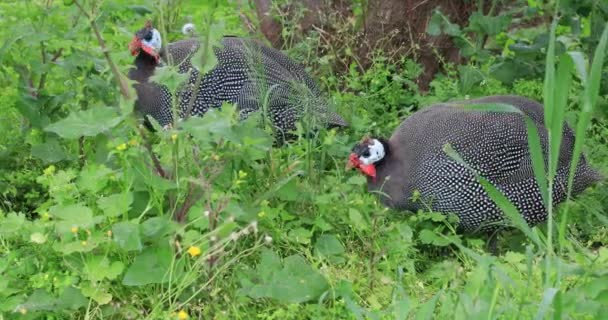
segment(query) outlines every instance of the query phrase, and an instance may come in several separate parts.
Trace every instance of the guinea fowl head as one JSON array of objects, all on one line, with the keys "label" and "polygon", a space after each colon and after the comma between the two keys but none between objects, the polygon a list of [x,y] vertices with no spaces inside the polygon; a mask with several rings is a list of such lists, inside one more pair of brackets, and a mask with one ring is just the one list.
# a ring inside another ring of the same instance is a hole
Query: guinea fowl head
[{"label": "guinea fowl head", "polygon": [[353,148],[346,166],[347,169],[357,168],[364,174],[372,178],[376,179],[376,166],[382,163],[382,162],[389,151],[387,140],[380,138],[376,138],[364,137],[360,143],[353,147]]},{"label": "guinea fowl head", "polygon": [[162,45],[161,36],[159,31],[153,27],[150,21],[147,21],[145,27],[136,32],[134,37],[129,44],[129,49],[133,56],[143,55],[147,55],[154,58],[157,63],[159,62],[160,58],[160,52]]}]

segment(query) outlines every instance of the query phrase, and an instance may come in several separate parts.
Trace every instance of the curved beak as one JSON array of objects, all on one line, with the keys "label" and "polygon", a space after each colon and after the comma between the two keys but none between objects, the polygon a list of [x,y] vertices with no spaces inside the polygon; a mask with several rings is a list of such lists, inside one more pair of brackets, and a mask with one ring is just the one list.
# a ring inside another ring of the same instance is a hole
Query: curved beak
[{"label": "curved beak", "polygon": [[346,170],[351,170],[351,169],[359,167],[359,160],[356,154],[355,153],[351,153],[349,157],[349,159],[345,167]]}]

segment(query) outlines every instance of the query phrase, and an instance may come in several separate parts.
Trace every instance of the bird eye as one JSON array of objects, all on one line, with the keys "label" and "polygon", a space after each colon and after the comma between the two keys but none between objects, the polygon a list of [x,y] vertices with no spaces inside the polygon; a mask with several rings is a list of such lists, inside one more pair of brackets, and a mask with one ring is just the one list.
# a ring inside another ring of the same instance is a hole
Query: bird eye
[{"label": "bird eye", "polygon": [[153,35],[152,31],[148,31],[145,36],[144,39],[144,40],[148,41],[152,40]]},{"label": "bird eye", "polygon": [[367,150],[363,152],[363,156],[366,157],[366,158],[370,156],[370,154],[369,150]]}]

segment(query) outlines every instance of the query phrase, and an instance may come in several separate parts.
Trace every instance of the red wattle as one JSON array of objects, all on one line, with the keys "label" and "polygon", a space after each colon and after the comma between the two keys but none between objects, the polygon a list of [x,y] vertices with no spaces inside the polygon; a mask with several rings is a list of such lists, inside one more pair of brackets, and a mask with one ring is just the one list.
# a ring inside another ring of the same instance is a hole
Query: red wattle
[{"label": "red wattle", "polygon": [[376,178],[376,169],[374,165],[375,164],[361,165],[363,164],[359,165],[359,170],[363,173],[373,178]]}]

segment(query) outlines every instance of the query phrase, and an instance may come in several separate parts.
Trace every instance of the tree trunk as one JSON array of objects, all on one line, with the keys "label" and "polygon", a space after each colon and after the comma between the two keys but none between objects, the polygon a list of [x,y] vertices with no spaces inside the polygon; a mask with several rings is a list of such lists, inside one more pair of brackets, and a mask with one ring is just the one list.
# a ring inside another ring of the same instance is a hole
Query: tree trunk
[{"label": "tree trunk", "polygon": [[426,27],[434,9],[439,7],[444,15],[450,17],[451,21],[461,25],[465,24],[474,9],[472,1],[460,0],[436,0],[432,1],[426,0],[421,1],[407,0],[369,0],[365,21],[364,40],[359,50],[359,54],[364,64],[369,64],[372,52],[377,49],[381,49],[390,57],[406,55],[414,57],[424,68],[424,72],[418,80],[418,84],[422,90],[428,89],[428,85],[439,68],[442,56],[445,60],[452,62],[460,62],[460,56],[457,49],[449,38],[444,36],[433,37],[426,34]]},{"label": "tree trunk", "polygon": [[282,38],[282,27],[279,21],[276,20],[272,15],[272,0],[254,0],[256,11],[257,16],[260,23],[260,30],[265,37],[270,41],[272,46],[276,48],[281,48],[283,43]]}]

